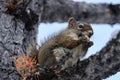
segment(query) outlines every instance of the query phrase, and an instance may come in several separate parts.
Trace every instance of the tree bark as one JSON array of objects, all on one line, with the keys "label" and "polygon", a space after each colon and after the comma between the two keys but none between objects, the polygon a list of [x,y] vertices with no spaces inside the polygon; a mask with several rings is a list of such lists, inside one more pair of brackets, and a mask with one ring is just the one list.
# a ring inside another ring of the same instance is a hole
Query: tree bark
[{"label": "tree bark", "polygon": [[74,17],[78,20],[87,22],[92,23],[107,23],[109,24],[120,23],[120,4],[113,4],[115,5],[111,4],[90,4],[83,2],[75,2],[71,0],[45,0],[45,5],[44,10],[42,16],[42,22],[65,22],[69,19],[67,18]]},{"label": "tree bark", "polygon": [[[43,0],[33,0],[29,2],[29,4],[22,2],[18,4],[16,3],[12,4],[15,1],[13,0],[2,0],[4,1],[0,1],[0,80],[19,80],[19,76],[17,72],[13,63],[13,61],[11,57],[14,54],[24,54],[29,44],[33,42],[33,40],[36,40],[36,36],[39,22],[40,22],[41,15],[43,7]],[[11,4],[13,5],[9,6],[10,2]]]},{"label": "tree bark", "polygon": [[[116,73],[120,70],[120,31],[117,36],[110,40],[105,47],[94,55],[91,56],[87,59],[80,61],[72,67],[67,68],[61,71],[60,72],[60,73],[56,75],[54,72],[49,69],[45,69],[40,72],[42,72],[39,77],[37,74],[38,77],[37,79],[36,78],[35,76],[31,77],[34,80],[48,80],[48,79],[51,80],[101,80],[106,78]],[[68,53],[69,53],[69,51],[65,52]],[[29,80],[31,79],[26,79]]]},{"label": "tree bark", "polygon": [[[15,1],[16,0],[1,0],[0,3],[0,80],[19,80],[20,78],[17,71],[16,70],[11,57],[14,54],[21,54],[25,53],[26,49],[27,48],[29,44],[31,44],[33,40],[36,40],[36,36],[38,27],[38,25],[41,21],[44,22],[55,22],[53,21],[62,22],[67,21],[69,17],[73,16],[77,19],[83,21],[95,23],[119,23],[120,21],[120,10],[120,5],[104,4],[94,4],[78,3],[68,0],[22,0],[25,1],[30,1],[25,3],[24,2],[18,3],[20,4],[15,3],[11,6],[6,5],[6,3],[11,2],[11,3]],[[73,72],[72,70],[73,68],[68,69],[68,71],[71,71],[76,74],[74,74],[71,76],[66,75],[63,77],[58,77],[63,80],[68,79],[79,79],[82,75],[81,79],[85,80],[86,79],[94,79],[92,80],[102,77],[100,78],[105,78],[110,75],[120,70],[118,65],[120,61],[119,55],[120,49],[118,46],[120,46],[118,43],[120,43],[120,36],[116,39],[111,41],[104,49],[100,51],[100,54],[96,54],[95,56],[91,57],[90,58],[79,63],[75,66],[73,67],[78,69],[78,73],[75,68]],[[78,74],[79,78],[76,78]],[[108,48],[109,49],[111,50],[109,52]],[[110,52],[109,54],[107,53]],[[63,75],[65,74],[60,74]]]},{"label": "tree bark", "polygon": [[73,67],[67,69],[61,73],[62,77],[58,77],[58,79],[56,79],[56,80],[60,79],[58,80],[101,80],[106,78],[116,73],[120,70],[120,31],[116,38],[114,38],[108,42],[106,46],[104,48],[94,55],[90,57],[89,58],[82,61],[81,61]]}]

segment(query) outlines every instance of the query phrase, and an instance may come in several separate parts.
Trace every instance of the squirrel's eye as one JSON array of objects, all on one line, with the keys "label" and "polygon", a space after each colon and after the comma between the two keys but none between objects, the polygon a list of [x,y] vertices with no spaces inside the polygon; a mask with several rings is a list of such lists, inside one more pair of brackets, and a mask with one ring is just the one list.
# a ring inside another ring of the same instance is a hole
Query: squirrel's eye
[{"label": "squirrel's eye", "polygon": [[78,26],[78,29],[81,29],[79,30],[83,29],[84,25],[85,24],[81,24]]}]

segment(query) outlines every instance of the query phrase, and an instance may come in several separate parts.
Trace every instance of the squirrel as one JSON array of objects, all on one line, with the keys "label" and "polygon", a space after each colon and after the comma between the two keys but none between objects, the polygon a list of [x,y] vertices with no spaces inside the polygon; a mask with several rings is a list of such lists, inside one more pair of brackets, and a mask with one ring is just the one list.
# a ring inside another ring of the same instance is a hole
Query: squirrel
[{"label": "squirrel", "polygon": [[[93,41],[92,43],[89,38],[93,35],[93,30],[91,26],[87,23],[82,23],[78,22],[72,17],[70,18],[69,18],[68,22],[68,26],[65,30],[61,31],[58,35],[55,36],[50,39],[49,39],[43,44],[42,45],[37,52],[38,52],[37,56],[37,60],[41,68],[42,67],[50,67],[56,64],[57,64],[57,57],[61,55],[59,53],[57,54],[59,55],[55,54],[54,50],[61,47],[65,49],[71,50],[75,55],[72,55],[72,57],[76,57],[77,55],[81,55],[82,58],[86,53],[88,48],[92,45],[93,45]],[[67,61],[65,65],[67,67],[66,65],[69,64],[69,59],[68,61],[67,59],[68,63]],[[81,51],[84,51],[82,55]],[[37,53],[33,52],[34,55]]]},{"label": "squirrel", "polygon": [[[60,47],[61,48],[54,49],[54,53],[53,53],[56,57],[58,63],[59,61],[59,63],[63,70],[64,69],[68,67],[70,67],[77,63],[78,61],[79,60],[84,57],[87,52],[88,48],[92,46],[93,44],[92,40],[91,42],[90,39],[93,34],[93,30],[91,26],[89,24],[85,23],[80,23],[81,25],[80,26],[84,28],[80,31],[82,31],[81,37],[80,35],[79,38],[81,42],[79,45],[72,49],[68,49]],[[64,63],[63,60],[64,58]],[[60,63],[62,63],[62,65],[61,64]],[[63,62],[61,62],[60,61],[61,61]]]}]

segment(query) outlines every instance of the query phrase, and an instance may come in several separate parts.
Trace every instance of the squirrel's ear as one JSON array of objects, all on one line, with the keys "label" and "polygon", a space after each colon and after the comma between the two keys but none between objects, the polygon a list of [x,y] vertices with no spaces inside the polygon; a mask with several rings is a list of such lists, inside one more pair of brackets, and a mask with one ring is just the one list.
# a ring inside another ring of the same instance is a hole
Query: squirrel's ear
[{"label": "squirrel's ear", "polygon": [[72,18],[69,18],[68,23],[68,28],[72,28],[76,25],[76,21],[74,17],[70,17]]}]

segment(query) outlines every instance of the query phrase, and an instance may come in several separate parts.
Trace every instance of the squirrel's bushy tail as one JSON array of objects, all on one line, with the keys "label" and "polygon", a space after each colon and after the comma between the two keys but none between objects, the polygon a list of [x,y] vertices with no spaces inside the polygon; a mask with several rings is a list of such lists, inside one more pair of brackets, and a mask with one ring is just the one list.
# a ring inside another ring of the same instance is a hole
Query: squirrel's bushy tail
[{"label": "squirrel's bushy tail", "polygon": [[33,41],[33,43],[29,45],[29,46],[26,51],[27,55],[33,59],[37,61],[38,52],[39,52],[37,48],[37,42],[35,41]]}]

